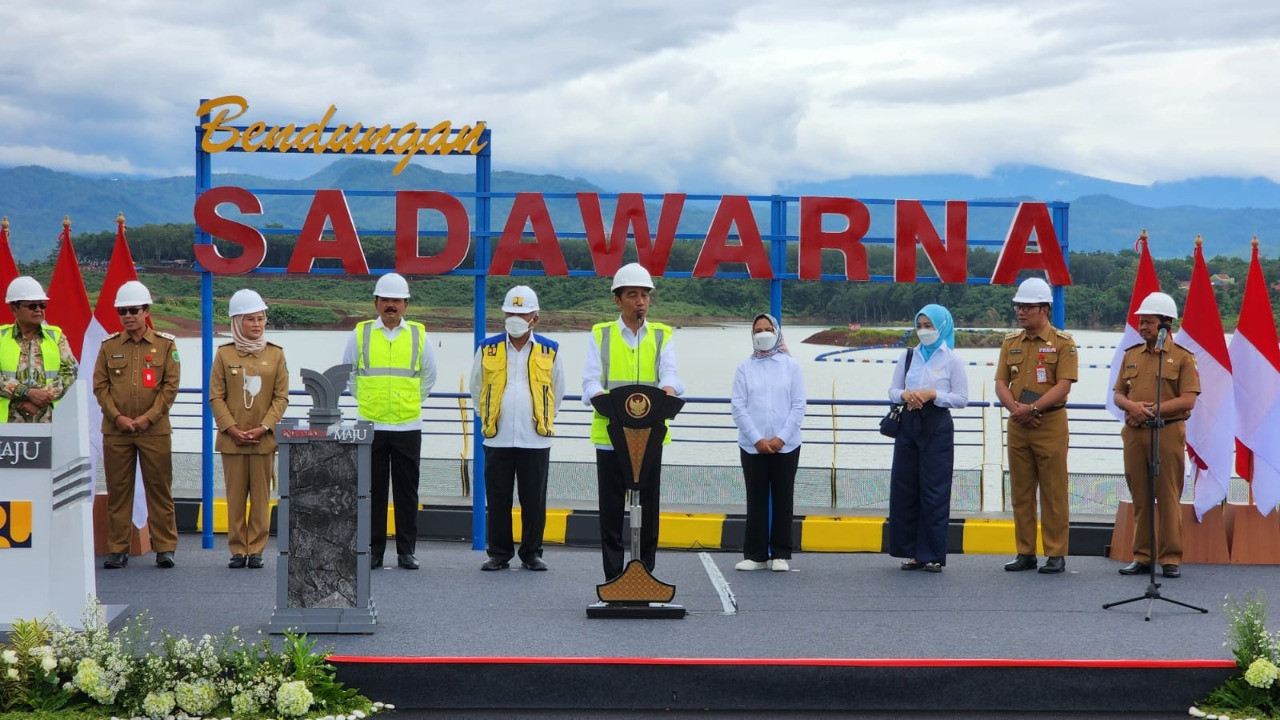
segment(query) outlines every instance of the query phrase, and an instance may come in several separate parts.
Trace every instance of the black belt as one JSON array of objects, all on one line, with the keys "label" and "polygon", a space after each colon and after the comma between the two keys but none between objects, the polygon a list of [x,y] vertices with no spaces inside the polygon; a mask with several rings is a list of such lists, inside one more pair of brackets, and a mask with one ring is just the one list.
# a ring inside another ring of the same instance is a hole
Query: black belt
[{"label": "black belt", "polygon": [[1055,406],[1041,410],[1041,414],[1048,414],[1065,408],[1065,405],[1058,405],[1060,406]]}]

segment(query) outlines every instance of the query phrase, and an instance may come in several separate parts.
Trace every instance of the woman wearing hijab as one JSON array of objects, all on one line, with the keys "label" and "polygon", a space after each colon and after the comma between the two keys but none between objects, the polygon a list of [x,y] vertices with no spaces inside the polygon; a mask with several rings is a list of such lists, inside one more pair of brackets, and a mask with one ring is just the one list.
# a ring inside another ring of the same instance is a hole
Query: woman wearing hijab
[{"label": "woman wearing hijab", "polygon": [[902,570],[941,572],[946,563],[947,541],[954,456],[954,428],[949,409],[966,407],[968,400],[967,378],[964,365],[953,351],[955,339],[953,321],[950,312],[940,305],[928,304],[916,315],[916,333],[920,344],[906,352],[896,367],[889,392],[890,402],[903,404],[899,433],[895,438],[890,491],[889,536],[890,556],[907,559],[899,565]]},{"label": "woman wearing hijab", "polygon": [[758,314],[753,320],[751,333],[753,354],[737,367],[731,398],[732,417],[739,430],[740,457],[744,475],[747,506],[744,539],[744,559],[735,566],[737,570],[759,570],[788,571],[792,550],[792,520],[794,481],[798,466],[801,441],[801,428],[806,406],[806,396],[798,362],[787,353],[778,321],[768,314]]},{"label": "woman wearing hijab", "polygon": [[[259,294],[243,288],[230,297],[229,311],[233,342],[221,345],[215,354],[209,384],[210,404],[217,427],[216,448],[221,454],[226,491],[230,568],[263,568],[262,554],[268,538],[270,493],[277,445],[273,430],[288,406],[288,371],[281,347],[264,340],[267,307]],[[246,519],[246,496],[250,502]]]}]

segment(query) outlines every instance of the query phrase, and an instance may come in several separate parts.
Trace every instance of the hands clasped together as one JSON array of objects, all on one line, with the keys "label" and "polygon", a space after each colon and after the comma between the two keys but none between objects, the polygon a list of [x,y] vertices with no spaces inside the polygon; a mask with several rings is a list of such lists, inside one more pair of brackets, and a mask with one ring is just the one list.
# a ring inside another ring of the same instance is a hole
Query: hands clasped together
[{"label": "hands clasped together", "polygon": [[763,439],[756,441],[755,446],[760,454],[775,454],[781,451],[786,443],[780,438],[776,436],[770,439]]},{"label": "hands clasped together", "polygon": [[902,402],[907,410],[918,410],[922,408],[924,404],[935,399],[937,394],[936,390],[929,389],[927,390],[907,390],[902,393]]}]

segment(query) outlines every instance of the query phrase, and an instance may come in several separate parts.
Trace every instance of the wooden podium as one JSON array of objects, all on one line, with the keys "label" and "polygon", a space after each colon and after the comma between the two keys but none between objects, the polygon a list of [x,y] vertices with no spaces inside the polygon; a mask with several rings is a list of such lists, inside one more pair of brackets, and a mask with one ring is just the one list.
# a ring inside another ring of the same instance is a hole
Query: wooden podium
[{"label": "wooden podium", "polygon": [[1226,505],[1225,518],[1226,534],[1229,540],[1230,562],[1234,564],[1280,564],[1280,511],[1274,511],[1264,517],[1255,505],[1230,504]]},{"label": "wooden podium", "polygon": [[[1183,564],[1223,564],[1234,561],[1228,551],[1228,533],[1224,525],[1224,513],[1221,506],[1209,510],[1200,521],[1196,520],[1194,506],[1188,503],[1182,503]],[[1125,563],[1133,561],[1133,540],[1135,529],[1132,501],[1119,501],[1112,535],[1109,558]],[[1158,513],[1155,519],[1157,536],[1160,532]]]}]

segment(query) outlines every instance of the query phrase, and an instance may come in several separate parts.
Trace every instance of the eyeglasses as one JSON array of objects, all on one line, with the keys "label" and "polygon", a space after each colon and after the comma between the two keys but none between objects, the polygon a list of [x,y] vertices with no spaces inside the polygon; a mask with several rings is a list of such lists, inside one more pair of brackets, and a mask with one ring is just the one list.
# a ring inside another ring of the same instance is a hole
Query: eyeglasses
[{"label": "eyeglasses", "polygon": [[47,302],[32,302],[28,303],[19,303],[19,306],[23,307],[30,311],[44,310],[47,306]]},{"label": "eyeglasses", "polygon": [[1015,312],[1030,311],[1037,308],[1041,307],[1041,304],[1015,303],[1013,305]]},{"label": "eyeglasses", "polygon": [[120,307],[116,309],[119,316],[132,315],[138,315],[147,309],[145,305],[141,307]]}]

